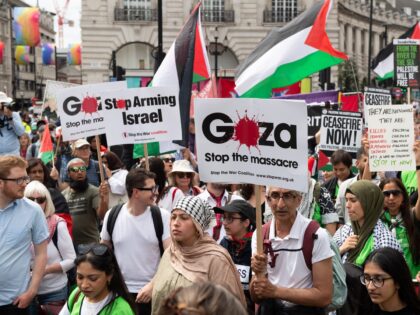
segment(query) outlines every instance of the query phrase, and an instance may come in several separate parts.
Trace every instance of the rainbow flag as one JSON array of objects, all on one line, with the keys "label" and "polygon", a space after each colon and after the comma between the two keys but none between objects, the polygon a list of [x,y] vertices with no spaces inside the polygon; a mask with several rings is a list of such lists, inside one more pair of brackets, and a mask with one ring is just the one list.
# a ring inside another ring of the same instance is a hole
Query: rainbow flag
[{"label": "rainbow flag", "polygon": [[13,26],[15,37],[16,45],[23,45],[32,47],[37,46],[40,42],[40,37],[39,24],[40,12],[38,8],[30,7],[15,7],[13,10],[13,15],[14,19]]},{"label": "rainbow flag", "polygon": [[19,45],[15,47],[15,58],[16,64],[21,65],[26,65],[30,63],[30,57],[29,59],[30,53],[30,48],[29,46],[25,46]]},{"label": "rainbow flag", "polygon": [[43,65],[55,65],[55,47],[53,44],[49,43],[43,43],[42,46],[42,59]]},{"label": "rainbow flag", "polygon": [[68,65],[81,65],[81,47],[80,43],[75,43],[77,44],[69,44],[69,46],[67,56],[67,61]]},{"label": "rainbow flag", "polygon": [[0,42],[0,64],[3,64],[4,48],[4,44],[1,40]]},{"label": "rainbow flag", "polygon": [[42,160],[44,164],[46,164],[53,160],[53,146],[52,142],[49,128],[47,123],[42,137],[38,157]]}]

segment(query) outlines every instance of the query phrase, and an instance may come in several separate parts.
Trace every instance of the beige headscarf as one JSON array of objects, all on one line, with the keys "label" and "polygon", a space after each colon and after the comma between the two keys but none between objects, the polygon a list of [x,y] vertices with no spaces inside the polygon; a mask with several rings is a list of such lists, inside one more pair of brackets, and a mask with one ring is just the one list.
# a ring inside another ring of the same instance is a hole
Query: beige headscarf
[{"label": "beige headscarf", "polygon": [[[204,232],[203,224],[202,220],[197,221],[195,217],[198,212],[200,213],[199,218],[210,216],[211,207],[204,201],[198,201],[198,197],[187,196],[179,200],[173,210],[179,209],[184,211],[191,216],[198,233],[198,238],[194,245],[190,247],[183,247],[177,242],[173,240],[169,250],[171,265],[176,271],[192,282],[211,281],[225,287],[238,297],[245,307],[246,302],[237,270],[228,252],[221,246],[216,243],[209,235]],[[200,211],[196,212],[198,206]]]}]

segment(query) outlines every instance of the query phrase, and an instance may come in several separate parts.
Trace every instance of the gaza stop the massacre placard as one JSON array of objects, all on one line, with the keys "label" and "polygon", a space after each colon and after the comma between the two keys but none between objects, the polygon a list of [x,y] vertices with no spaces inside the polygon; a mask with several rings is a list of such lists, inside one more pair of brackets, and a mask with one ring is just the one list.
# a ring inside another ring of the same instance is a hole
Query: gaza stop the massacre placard
[{"label": "gaza stop the massacre placard", "polygon": [[267,185],[306,192],[308,184],[307,155],[307,107],[304,101],[279,100],[274,99],[195,99],[195,113],[197,158],[200,170],[200,178],[207,182],[244,183],[263,185]]}]

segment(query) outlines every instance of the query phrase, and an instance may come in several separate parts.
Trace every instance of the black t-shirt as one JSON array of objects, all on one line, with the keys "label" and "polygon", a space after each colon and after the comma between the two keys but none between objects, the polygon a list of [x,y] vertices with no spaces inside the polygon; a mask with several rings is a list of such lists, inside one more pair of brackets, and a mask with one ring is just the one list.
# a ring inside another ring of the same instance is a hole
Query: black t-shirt
[{"label": "black t-shirt", "polygon": [[410,307],[406,307],[402,309],[397,311],[391,312],[384,311],[379,309],[379,308],[372,314],[375,315],[419,315],[414,311],[409,308]]}]

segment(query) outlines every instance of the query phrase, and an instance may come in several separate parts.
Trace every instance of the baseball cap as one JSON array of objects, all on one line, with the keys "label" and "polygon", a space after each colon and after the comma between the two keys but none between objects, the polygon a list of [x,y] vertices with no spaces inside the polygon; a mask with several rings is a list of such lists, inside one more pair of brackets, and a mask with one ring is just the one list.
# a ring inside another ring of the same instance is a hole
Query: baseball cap
[{"label": "baseball cap", "polygon": [[232,201],[228,204],[222,207],[214,207],[213,209],[215,213],[219,213],[222,214],[225,212],[235,212],[243,214],[244,216],[250,220],[252,225],[256,227],[256,216],[255,212],[256,212],[255,208],[250,205],[247,201],[238,199],[239,200],[234,200]]},{"label": "baseball cap", "polygon": [[74,148],[78,149],[82,147],[87,145],[90,146],[89,142],[87,140],[83,139],[79,139],[75,141],[73,145]]}]

